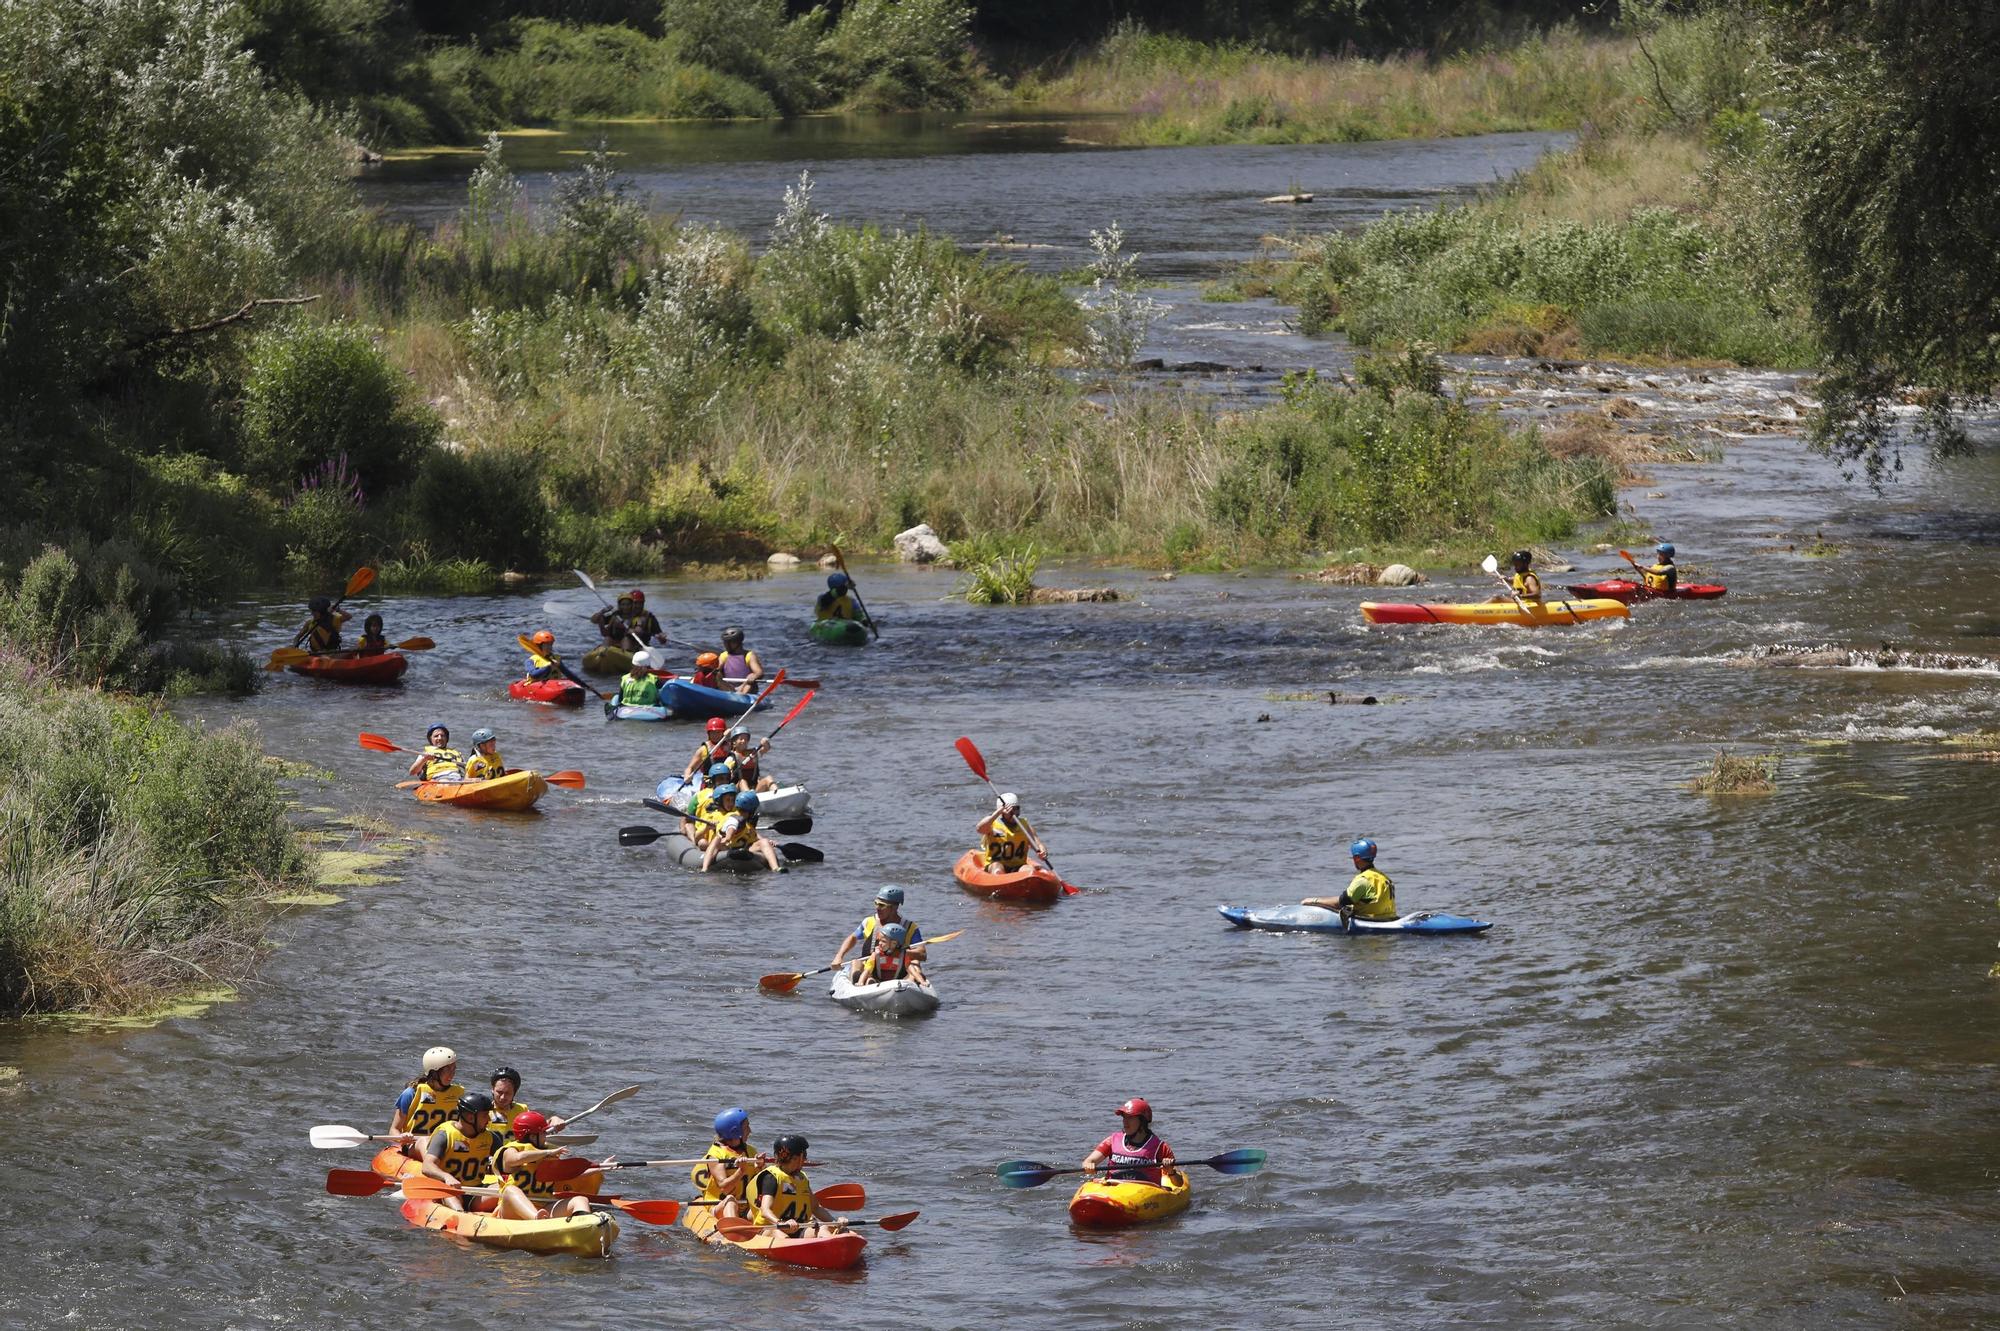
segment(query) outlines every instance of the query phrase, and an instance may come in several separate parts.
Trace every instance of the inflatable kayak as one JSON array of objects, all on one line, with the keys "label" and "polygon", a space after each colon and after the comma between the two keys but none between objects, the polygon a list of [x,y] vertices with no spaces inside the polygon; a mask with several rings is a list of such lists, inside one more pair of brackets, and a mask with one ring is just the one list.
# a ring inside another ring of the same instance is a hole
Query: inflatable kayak
[{"label": "inflatable kayak", "polygon": [[591,1211],[582,1214],[534,1220],[518,1220],[485,1213],[455,1211],[436,1202],[409,1200],[402,1202],[402,1214],[413,1226],[441,1232],[487,1246],[543,1253],[563,1253],[580,1256],[606,1256],[619,1232],[618,1226],[607,1212]]},{"label": "inflatable kayak", "polygon": [[795,1238],[774,1229],[764,1230],[756,1237],[745,1240],[726,1239],[716,1232],[712,1205],[690,1204],[681,1210],[681,1225],[706,1243],[731,1246],[743,1252],[777,1263],[828,1270],[845,1270],[861,1261],[866,1245],[865,1238],[853,1232],[818,1238]]},{"label": "inflatable kayak", "polygon": [[613,676],[622,675],[631,669],[632,651],[605,642],[590,650],[582,657],[582,667],[588,673]]},{"label": "inflatable kayak", "polygon": [[547,705],[581,706],[588,695],[582,685],[562,677],[540,681],[523,679],[510,682],[508,691],[511,698]]},{"label": "inflatable kayak", "polygon": [[[704,850],[677,831],[661,838],[657,844],[682,867],[691,871],[700,872]],[[762,857],[745,848],[719,853],[709,872],[764,873],[771,871]]]},{"label": "inflatable kayak", "polygon": [[1131,1179],[1089,1179],[1080,1186],[1069,1203],[1071,1222],[1084,1226],[1103,1228],[1125,1227],[1155,1222],[1179,1214],[1187,1209],[1191,1200],[1191,1186],[1184,1172],[1176,1170],[1166,1174],[1162,1185]]},{"label": "inflatable kayak", "polygon": [[809,631],[812,638],[819,642],[830,645],[860,646],[868,643],[870,635],[865,623],[858,620],[827,619],[814,621]]},{"label": "inflatable kayak", "polygon": [[651,722],[663,722],[670,718],[666,707],[619,704],[608,704],[605,710],[606,720],[617,720]]},{"label": "inflatable kayak", "polygon": [[954,865],[953,876],[967,890],[990,899],[1035,904],[1051,904],[1062,894],[1062,880],[1051,871],[1031,861],[1028,867],[1017,873],[992,873],[982,867],[983,856],[978,849],[966,851]]},{"label": "inflatable kayak", "polygon": [[1443,623],[1449,624],[1541,626],[1629,616],[1629,609],[1622,601],[1606,598],[1568,601],[1528,602],[1526,611],[1511,600],[1495,602],[1418,604],[1362,602],[1360,609],[1366,622],[1400,624]]},{"label": "inflatable kayak", "polygon": [[415,787],[415,797],[423,801],[449,804],[470,808],[509,811],[524,811],[532,808],[548,788],[546,781],[535,771],[520,770],[489,781],[424,782]]},{"label": "inflatable kayak", "polygon": [[400,652],[386,651],[364,655],[348,652],[312,656],[305,663],[289,667],[292,672],[300,675],[348,684],[388,684],[398,681],[407,670],[407,660]]},{"label": "inflatable kayak", "polygon": [[681,679],[668,679],[661,682],[659,691],[661,703],[671,717],[703,719],[713,717],[734,717],[748,710],[755,701],[754,696],[691,683]]},{"label": "inflatable kayak", "polygon": [[937,1010],[941,1001],[933,985],[909,979],[902,979],[858,985],[849,979],[846,967],[834,972],[829,996],[837,1004],[855,1010],[896,1017],[928,1014]]},{"label": "inflatable kayak", "polygon": [[1641,582],[1623,578],[1615,578],[1601,581],[1568,585],[1567,590],[1573,595],[1581,597],[1614,599],[1623,602],[1653,599],[1714,599],[1723,596],[1727,590],[1726,586],[1717,584],[1679,583],[1671,592],[1649,591]]},{"label": "inflatable kayak", "polygon": [[[771,791],[759,793],[760,818],[773,820],[809,814],[810,791],[803,785],[779,786]],[[679,776],[670,776],[661,780],[656,787],[656,798],[684,814],[688,812],[687,801],[683,796],[687,793],[688,785]]]},{"label": "inflatable kayak", "polygon": [[1344,927],[1337,912],[1316,906],[1288,905],[1260,908],[1224,905],[1217,908],[1223,917],[1236,927],[1286,932],[1294,931],[1364,935],[1433,935],[1482,933],[1493,926],[1488,922],[1442,912],[1421,912],[1384,921],[1353,919]]}]

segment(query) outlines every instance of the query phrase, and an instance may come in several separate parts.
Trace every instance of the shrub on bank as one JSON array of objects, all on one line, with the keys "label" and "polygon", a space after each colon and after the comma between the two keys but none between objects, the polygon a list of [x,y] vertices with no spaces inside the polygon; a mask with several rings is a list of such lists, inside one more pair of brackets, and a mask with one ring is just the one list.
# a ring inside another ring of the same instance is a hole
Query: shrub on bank
[{"label": "shrub on bank", "polygon": [[344,458],[366,487],[384,488],[406,483],[437,434],[437,420],[426,406],[412,400],[405,380],[391,368],[371,338],[359,328],[341,324],[301,323],[260,334],[253,345],[244,390],[243,420],[245,457],[249,470],[270,482],[287,487],[318,467]]}]

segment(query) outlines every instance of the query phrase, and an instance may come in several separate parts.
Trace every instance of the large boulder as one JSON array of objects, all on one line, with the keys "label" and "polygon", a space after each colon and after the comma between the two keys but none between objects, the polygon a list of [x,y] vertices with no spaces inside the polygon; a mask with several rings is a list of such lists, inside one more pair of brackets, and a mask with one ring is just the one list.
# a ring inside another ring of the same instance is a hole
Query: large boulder
[{"label": "large boulder", "polygon": [[1425,576],[1407,565],[1397,563],[1385,567],[1376,578],[1376,584],[1380,586],[1403,587],[1418,585],[1427,582]]},{"label": "large boulder", "polygon": [[894,542],[898,557],[901,561],[923,564],[936,563],[948,559],[948,550],[933,528],[926,524],[920,524],[895,535]]},{"label": "large boulder", "polygon": [[799,567],[802,561],[797,555],[782,551],[771,554],[767,559],[767,565],[773,569],[782,570],[793,569]]}]

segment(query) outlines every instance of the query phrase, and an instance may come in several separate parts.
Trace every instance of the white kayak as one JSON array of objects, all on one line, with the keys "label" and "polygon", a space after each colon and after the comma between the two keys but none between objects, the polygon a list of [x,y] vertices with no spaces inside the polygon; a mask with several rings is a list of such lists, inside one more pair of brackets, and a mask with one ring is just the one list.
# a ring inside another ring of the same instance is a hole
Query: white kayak
[{"label": "white kayak", "polygon": [[1338,933],[1352,935],[1428,936],[1481,933],[1493,927],[1489,922],[1442,912],[1421,912],[1383,921],[1354,918],[1344,923],[1337,912],[1316,906],[1290,904],[1261,909],[1226,905],[1217,908],[1226,920],[1236,927],[1284,932]]},{"label": "white kayak", "polygon": [[[768,792],[759,792],[760,819],[768,821],[805,815],[809,813],[810,793],[803,784],[778,787]],[[656,799],[684,814],[688,812],[688,784],[678,777],[670,776],[661,780],[656,787]]]},{"label": "white kayak", "polygon": [[850,980],[845,966],[834,973],[830,994],[833,1001],[851,1009],[898,1017],[928,1014],[939,1008],[941,1000],[932,984],[903,979],[859,985]]}]

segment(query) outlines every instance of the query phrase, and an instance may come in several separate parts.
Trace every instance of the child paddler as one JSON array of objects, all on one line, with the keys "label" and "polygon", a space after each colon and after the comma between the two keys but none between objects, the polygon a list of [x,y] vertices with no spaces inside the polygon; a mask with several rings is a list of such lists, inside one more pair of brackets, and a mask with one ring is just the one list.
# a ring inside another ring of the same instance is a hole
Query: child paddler
[{"label": "child paddler", "polygon": [[458,781],[464,778],[464,758],[459,752],[449,747],[449,729],[441,724],[434,724],[427,728],[425,746],[409,767],[408,775],[428,781]]},{"label": "child paddler", "polygon": [[749,1141],[750,1121],[746,1109],[733,1107],[720,1112],[713,1121],[715,1139],[706,1152],[708,1163],[697,1165],[691,1172],[691,1180],[700,1191],[703,1202],[712,1204],[716,1218],[745,1218],[748,1207],[747,1195],[749,1182],[756,1172],[771,1161],[771,1157],[758,1151]]},{"label": "child paddler", "polygon": [[982,839],[983,867],[989,872],[1012,873],[1027,868],[1030,848],[1037,855],[1046,855],[1045,848],[1029,822],[1021,813],[1019,796],[1011,792],[1000,794],[996,810],[979,823],[976,830]]},{"label": "child paddler", "polygon": [[[786,873],[788,868],[779,860],[775,845],[759,833],[756,821],[761,801],[754,791],[733,792],[734,808],[723,816],[706,842],[701,871],[708,872],[719,854],[742,849],[761,856],[773,873]],[[718,802],[732,797],[732,787],[718,789]]]},{"label": "child paddler", "polygon": [[1115,1180],[1136,1180],[1162,1185],[1164,1172],[1173,1168],[1175,1157],[1170,1147],[1151,1130],[1152,1111],[1146,1099],[1133,1097],[1114,1110],[1121,1120],[1121,1131],[1106,1137],[1082,1162],[1083,1169],[1095,1172],[1106,1165],[1118,1171],[1109,1176]]}]

